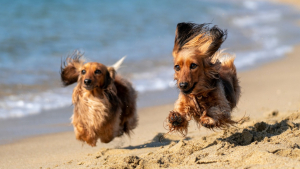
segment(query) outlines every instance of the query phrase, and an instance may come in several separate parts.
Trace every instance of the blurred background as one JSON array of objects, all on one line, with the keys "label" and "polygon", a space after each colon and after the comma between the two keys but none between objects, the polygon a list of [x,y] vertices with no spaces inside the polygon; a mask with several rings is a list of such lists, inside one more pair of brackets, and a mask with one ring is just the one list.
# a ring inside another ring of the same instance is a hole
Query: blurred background
[{"label": "blurred background", "polygon": [[43,1],[39,0],[0,0],[0,88],[0,122],[4,123],[6,119],[21,118],[34,114],[38,114],[64,107],[71,107],[71,94],[74,86],[63,88],[61,84],[59,75],[61,60],[76,49],[84,52],[88,61],[96,61],[110,66],[126,54],[127,57],[119,73],[130,80],[139,93],[138,107],[144,107],[172,103],[176,100],[178,92],[174,86],[173,75],[173,59],[171,54],[174,42],[176,25],[180,22],[210,23],[228,31],[228,38],[221,48],[227,48],[227,52],[237,54],[235,63],[239,71],[250,69],[284,56],[284,54],[292,50],[292,46],[300,42],[300,32],[295,20],[300,18],[300,13],[288,6],[273,4],[268,1],[248,0],[243,1],[237,0],[157,0],[145,1],[137,0],[123,1],[119,0],[111,1],[105,1],[88,0],[84,1],[60,0]]}]

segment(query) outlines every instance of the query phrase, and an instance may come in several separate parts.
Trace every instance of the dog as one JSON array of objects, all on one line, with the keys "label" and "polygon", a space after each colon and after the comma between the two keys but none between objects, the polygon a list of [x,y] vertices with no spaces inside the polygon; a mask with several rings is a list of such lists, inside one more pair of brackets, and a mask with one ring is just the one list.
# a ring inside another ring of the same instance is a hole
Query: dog
[{"label": "dog", "polygon": [[75,133],[77,139],[86,143],[93,147],[96,146],[98,138],[103,143],[109,143],[116,137],[121,137],[124,133],[130,136],[131,131],[137,127],[138,119],[136,109],[136,100],[137,96],[136,92],[129,81],[116,74],[116,71],[120,66],[124,59],[123,58],[111,67],[108,67],[100,63],[94,62],[84,63],[83,54],[77,51],[66,58],[66,61],[62,62],[60,75],[63,85],[67,86],[77,82],[77,84],[73,91],[72,98],[72,102],[74,106],[74,112],[71,118]]},{"label": "dog", "polygon": [[188,131],[188,125],[190,120],[194,119],[199,126],[203,126],[210,129],[218,128],[222,128],[237,123],[231,119],[231,112],[236,106],[240,97],[240,90],[239,81],[237,77],[236,69],[234,62],[235,57],[219,49],[221,45],[227,38],[227,31],[214,26],[210,28],[208,24],[184,23],[178,23],[175,34],[175,41],[173,51],[172,53],[174,61],[174,71],[175,69],[174,79],[177,83],[176,84],[180,91],[178,99],[175,103],[174,108],[169,114],[167,118],[167,127],[170,132],[176,131],[185,136]]}]

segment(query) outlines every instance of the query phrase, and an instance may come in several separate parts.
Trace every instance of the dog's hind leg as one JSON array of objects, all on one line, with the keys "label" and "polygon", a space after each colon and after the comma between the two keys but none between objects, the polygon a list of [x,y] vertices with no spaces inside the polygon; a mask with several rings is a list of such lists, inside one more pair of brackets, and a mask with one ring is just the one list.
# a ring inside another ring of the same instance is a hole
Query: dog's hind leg
[{"label": "dog's hind leg", "polygon": [[119,129],[123,131],[119,132],[121,133],[120,136],[124,133],[128,135],[129,136],[130,136],[130,132],[134,129],[135,129],[138,124],[138,118],[136,112],[133,112],[131,117],[127,118],[120,127],[122,127]]}]

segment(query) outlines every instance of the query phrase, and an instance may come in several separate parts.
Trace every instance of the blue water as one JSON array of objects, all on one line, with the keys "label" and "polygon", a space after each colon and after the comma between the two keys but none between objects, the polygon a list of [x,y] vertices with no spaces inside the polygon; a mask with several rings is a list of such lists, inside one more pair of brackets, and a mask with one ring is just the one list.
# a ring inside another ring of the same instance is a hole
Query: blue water
[{"label": "blue water", "polygon": [[[63,0],[42,1],[36,0],[0,0],[0,88],[0,118],[22,117],[31,114],[39,113],[45,110],[71,105],[71,97],[72,87],[62,88],[60,82],[59,71],[61,59],[76,49],[83,51],[89,61],[95,61],[110,65],[125,55],[127,55],[125,62],[119,73],[132,81],[135,87],[143,97],[139,99],[147,99],[147,93],[161,91],[167,91],[174,87],[171,51],[173,47],[175,30],[177,23],[191,21],[197,23],[210,23],[218,25],[222,28],[228,29],[228,37],[223,46],[229,52],[236,54],[236,64],[239,70],[247,69],[271,60],[282,57],[286,53],[292,50],[292,46],[300,41],[300,32],[295,20],[300,18],[299,13],[291,7],[282,5],[272,4],[266,1],[214,0],[157,0],[145,1],[137,0],[123,1],[119,0],[113,1],[95,1],[89,0],[85,1]],[[148,102],[143,100],[139,102]]]}]

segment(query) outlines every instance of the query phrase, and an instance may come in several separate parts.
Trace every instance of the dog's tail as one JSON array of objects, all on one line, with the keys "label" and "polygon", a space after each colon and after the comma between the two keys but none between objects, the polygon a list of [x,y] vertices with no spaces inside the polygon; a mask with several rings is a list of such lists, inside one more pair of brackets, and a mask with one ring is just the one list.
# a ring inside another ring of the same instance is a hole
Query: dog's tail
[{"label": "dog's tail", "polygon": [[112,66],[115,70],[116,72],[118,70],[126,57],[125,55],[124,57],[123,57],[113,65]]},{"label": "dog's tail", "polygon": [[225,66],[230,68],[234,70],[235,71],[236,69],[234,65],[235,55],[234,55],[227,53],[223,52],[226,50],[224,49],[218,51],[212,56],[211,61],[212,63],[216,63],[218,61],[220,62],[222,66]]}]

